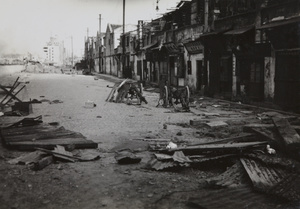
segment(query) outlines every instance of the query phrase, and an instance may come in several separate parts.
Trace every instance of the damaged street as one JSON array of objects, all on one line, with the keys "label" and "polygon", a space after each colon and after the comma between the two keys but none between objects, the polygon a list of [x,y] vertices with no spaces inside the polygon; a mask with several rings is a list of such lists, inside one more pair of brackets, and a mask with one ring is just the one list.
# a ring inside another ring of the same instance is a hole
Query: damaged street
[{"label": "damaged street", "polygon": [[[189,98],[189,110],[183,109],[181,103],[166,107],[159,105],[160,91],[156,85],[134,86],[131,99],[127,93],[134,83],[108,75],[98,74],[87,76],[75,73],[65,74],[54,68],[50,71],[42,73],[18,72],[1,75],[1,85],[14,87],[19,82],[19,88],[25,87],[16,95],[12,93],[19,91],[1,91],[1,98],[16,97],[2,107],[0,122],[1,130],[0,165],[1,208],[123,208],[251,208],[299,208],[300,204],[299,176],[300,116],[292,113],[206,97],[195,94]],[[122,86],[127,90],[114,101],[113,95],[120,91]],[[12,103],[19,100],[19,104]]]}]

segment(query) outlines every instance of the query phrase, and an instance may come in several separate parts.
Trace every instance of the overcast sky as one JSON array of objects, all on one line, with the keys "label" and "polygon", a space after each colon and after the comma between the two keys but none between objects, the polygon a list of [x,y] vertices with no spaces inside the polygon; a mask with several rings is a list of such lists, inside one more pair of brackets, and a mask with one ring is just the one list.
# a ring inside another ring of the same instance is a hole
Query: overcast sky
[{"label": "overcast sky", "polygon": [[[42,48],[51,36],[57,35],[60,40],[64,41],[66,48],[71,48],[71,35],[73,39],[74,54],[79,55],[83,53],[84,43],[84,38],[87,34],[87,28],[89,28],[89,36],[95,36],[99,27],[99,13],[102,17],[101,28],[102,32],[104,32],[108,23],[117,24],[122,24],[123,19],[123,0],[0,0],[0,54],[5,53],[31,53],[38,54],[42,53]],[[159,0],[158,5],[160,10],[156,12],[156,0],[126,0],[126,23],[137,24],[138,19],[146,20],[150,20],[176,6],[179,0]]]}]

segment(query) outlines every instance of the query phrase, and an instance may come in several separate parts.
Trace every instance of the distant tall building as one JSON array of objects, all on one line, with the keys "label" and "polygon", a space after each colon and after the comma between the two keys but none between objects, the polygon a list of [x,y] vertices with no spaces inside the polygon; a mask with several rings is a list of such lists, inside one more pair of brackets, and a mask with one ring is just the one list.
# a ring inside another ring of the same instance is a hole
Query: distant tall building
[{"label": "distant tall building", "polygon": [[51,65],[59,66],[65,64],[63,63],[64,57],[64,47],[62,43],[55,37],[50,37],[50,40],[43,49],[44,49],[45,55],[45,63]]}]

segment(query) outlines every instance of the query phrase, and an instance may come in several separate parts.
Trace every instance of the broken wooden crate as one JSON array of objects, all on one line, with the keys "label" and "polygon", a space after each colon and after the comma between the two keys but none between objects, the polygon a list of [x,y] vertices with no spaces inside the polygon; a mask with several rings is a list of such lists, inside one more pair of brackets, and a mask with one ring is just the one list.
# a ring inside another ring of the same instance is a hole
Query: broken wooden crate
[{"label": "broken wooden crate", "polygon": [[37,148],[53,149],[56,145],[69,146],[76,148],[97,148],[97,143],[87,139],[80,133],[68,130],[61,126],[61,127],[52,126],[48,124],[41,124],[30,126],[13,127],[3,128],[0,131],[0,137],[3,145],[9,148],[21,150],[34,150]]},{"label": "broken wooden crate", "polygon": [[125,98],[127,98],[126,104],[127,103],[128,104],[129,103],[129,99],[137,98],[139,104],[141,104],[141,102],[145,102],[147,105],[147,102],[145,98],[142,94],[142,88],[141,84],[136,83],[138,82],[127,80],[129,79],[126,79],[120,83],[115,84],[115,85],[112,89],[106,100],[108,102],[114,102],[119,103],[124,102]]}]

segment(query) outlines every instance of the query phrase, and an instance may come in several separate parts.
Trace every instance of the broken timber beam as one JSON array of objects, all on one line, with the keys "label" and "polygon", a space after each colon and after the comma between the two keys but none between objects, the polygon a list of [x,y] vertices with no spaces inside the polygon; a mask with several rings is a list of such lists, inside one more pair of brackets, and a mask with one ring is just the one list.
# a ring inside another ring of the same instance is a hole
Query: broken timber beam
[{"label": "broken timber beam", "polygon": [[299,151],[300,147],[300,137],[298,133],[296,131],[290,124],[286,119],[282,118],[272,117],[274,124],[279,132],[281,137],[284,142],[286,149],[287,152],[292,151],[292,152]]},{"label": "broken timber beam", "polygon": [[[275,129],[275,128],[274,124],[262,124],[256,123],[254,124],[248,124],[243,126],[243,131],[246,132],[252,132],[252,129],[255,128],[262,128],[271,129],[271,130]],[[300,133],[300,126],[298,125],[292,125],[293,128],[299,133]]]},{"label": "broken timber beam", "polygon": [[19,76],[14,83],[13,86],[9,87],[11,88],[9,92],[11,93],[7,94],[6,95],[2,100],[0,103],[1,104],[3,104],[7,97],[18,87],[20,83],[18,82],[19,78]]},{"label": "broken timber beam", "polygon": [[190,146],[202,145],[213,144],[224,143],[235,142],[248,141],[254,139],[254,136],[256,135],[247,133],[246,134],[242,134],[239,136],[231,137],[222,139],[218,139],[213,141],[201,143],[193,144],[188,145]]},{"label": "broken timber beam", "polygon": [[180,147],[173,149],[168,150],[171,151],[182,151],[185,153],[198,153],[211,151],[222,152],[238,152],[242,150],[244,150],[264,146],[269,142],[242,142],[242,143],[222,144],[211,144],[194,146]]},{"label": "broken timber beam", "polygon": [[10,99],[15,99],[20,102],[23,102],[18,98],[15,96],[26,86],[24,86],[14,94],[13,93],[9,91],[1,85],[0,84],[0,88],[6,92],[9,96],[10,96],[12,97],[3,104],[4,105],[5,105],[10,101],[12,100]]}]

